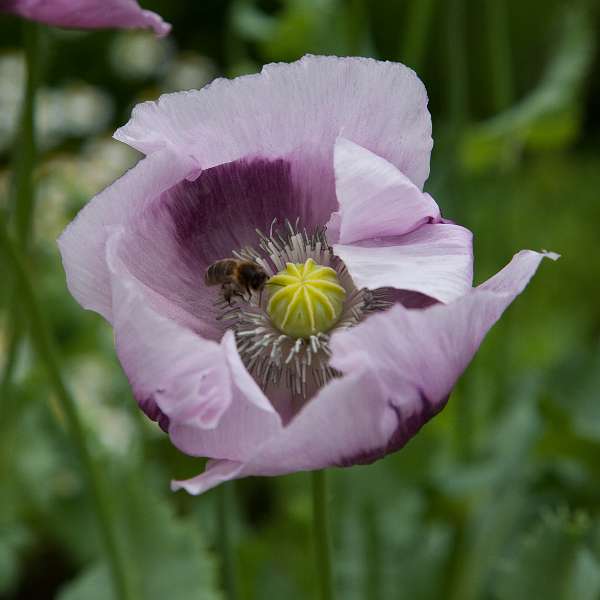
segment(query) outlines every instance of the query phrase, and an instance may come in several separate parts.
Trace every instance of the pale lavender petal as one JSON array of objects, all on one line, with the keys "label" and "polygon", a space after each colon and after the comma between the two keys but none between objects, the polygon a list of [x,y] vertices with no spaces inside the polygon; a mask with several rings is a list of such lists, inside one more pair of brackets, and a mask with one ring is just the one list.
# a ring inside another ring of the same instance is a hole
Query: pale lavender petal
[{"label": "pale lavender petal", "polygon": [[143,213],[138,213],[129,220],[121,249],[121,256],[131,273],[154,294],[152,305],[156,310],[199,333],[204,337],[217,340],[222,336],[225,324],[217,319],[218,312],[214,305],[220,288],[205,286],[203,279],[206,268],[215,261],[233,256],[233,252],[257,243],[257,229],[267,232],[275,219],[281,227],[287,217],[293,222],[302,212],[299,198],[292,186],[289,163],[283,160],[270,160],[259,158],[248,158],[208,169],[193,181],[184,180],[149,203]]},{"label": "pale lavender petal", "polygon": [[293,182],[312,202],[312,218],[324,224],[336,207],[333,167],[333,145],[339,134],[369,149],[398,167],[417,187],[421,188],[429,173],[429,158],[432,145],[430,116],[427,110],[427,97],[423,85],[413,71],[398,63],[380,62],[370,59],[307,56],[295,63],[266,65],[261,74],[241,77],[234,80],[219,79],[199,91],[184,92],[162,96],[158,102],[147,102],[136,107],[129,123],[116,132],[115,137],[148,154],[169,146],[183,155],[194,157],[203,169],[256,154],[271,158],[283,157],[291,161]]},{"label": "pale lavender petal", "polygon": [[249,373],[243,363],[239,354],[233,332],[230,329],[223,337],[221,344],[223,348],[226,361],[231,374],[234,387],[245,396],[248,402],[263,411],[270,413],[276,414],[275,410],[259,386]]},{"label": "pale lavender petal", "polygon": [[560,255],[554,252],[542,251],[541,253],[529,250],[522,250],[514,256],[511,262],[495,275],[477,287],[477,290],[491,292],[505,296],[514,290],[513,298],[522,292],[529,282],[543,258],[548,258],[554,261],[559,259]]},{"label": "pale lavender petal", "polygon": [[197,476],[187,480],[175,481],[170,482],[172,491],[184,490],[193,495],[198,495],[222,483],[239,477],[244,465],[243,462],[227,460],[212,460],[208,461],[204,472]]},{"label": "pale lavender petal", "polygon": [[[429,194],[423,192],[407,177],[388,161],[345,138],[336,139],[334,159],[337,198],[339,205],[339,215],[335,215],[328,228],[328,237],[332,243],[351,244],[357,241],[401,235],[410,232],[426,222],[440,222],[440,209]],[[339,229],[339,238],[334,240],[329,237],[329,229]]]},{"label": "pale lavender petal", "polygon": [[107,242],[107,262],[111,272],[114,303],[114,328],[117,353],[140,407],[168,433],[174,445],[188,454],[218,458],[247,459],[270,436],[281,431],[281,419],[259,387],[243,366],[236,347],[233,332],[228,331],[219,343],[204,338],[157,313],[149,305],[145,290],[129,272],[120,257],[119,246],[124,238],[123,229],[116,229]]},{"label": "pale lavender petal", "polygon": [[232,399],[228,408],[221,417],[218,426],[210,430],[202,429],[192,424],[172,421],[169,432],[173,444],[187,454],[194,456],[208,456],[219,459],[245,460],[251,457],[265,440],[281,431],[282,425],[280,417],[242,363],[237,350],[233,333],[229,331],[224,335],[221,345],[232,380]]},{"label": "pale lavender petal", "polygon": [[109,228],[128,222],[134,215],[140,214],[153,199],[180,181],[197,168],[195,161],[175,155],[169,148],[142,160],[122,177],[91,200],[63,232],[58,240],[70,292],[83,307],[98,312],[108,320],[112,321],[112,306],[110,278],[105,259],[105,246]]},{"label": "pale lavender petal", "polygon": [[201,493],[225,480],[252,475],[276,475],[297,471],[370,462],[399,449],[434,415],[443,408],[453,387],[477,350],[487,332],[529,281],[544,256],[555,259],[557,255],[523,251],[516,255],[508,266],[486,283],[450,304],[439,304],[423,310],[411,310],[398,305],[384,313],[373,315],[362,324],[334,335],[332,341],[332,365],[344,373],[343,377],[328,384],[294,419],[282,432],[266,441],[249,461],[215,461],[202,475],[184,482],[173,482],[174,489],[184,488],[191,493]]},{"label": "pale lavender petal", "polygon": [[233,393],[230,405],[220,417],[217,428],[207,429],[196,424],[184,423],[171,420],[168,430],[172,443],[181,451],[191,456],[206,457],[243,461],[249,459],[266,440],[280,432],[282,427],[279,415],[274,411],[270,412],[262,411],[249,402],[243,392],[236,388]]},{"label": "pale lavender petal", "polygon": [[244,464],[219,461],[213,464],[205,473],[187,482],[175,482],[175,489],[183,488],[192,493],[200,493],[228,479],[254,475],[274,475],[335,465],[341,466],[345,464],[340,453],[343,449],[350,454],[359,453],[363,448],[378,447],[385,443],[392,433],[397,421],[395,414],[377,390],[378,380],[367,373],[357,373],[330,383],[311,401],[279,435],[272,436],[253,457]]},{"label": "pale lavender petal", "polygon": [[136,0],[0,0],[0,12],[9,12],[33,20],[60,27],[83,29],[116,28],[152,28],[159,38],[167,35],[172,27],[158,15],[151,11],[142,9]]},{"label": "pale lavender petal", "polygon": [[[404,419],[416,413],[427,403],[435,410],[442,407],[455,383],[469,363],[489,330],[530,280],[544,257],[556,259],[556,254],[520,251],[503,270],[468,294],[447,305],[438,304],[424,310],[409,310],[398,304],[386,313],[374,315],[358,327],[336,334],[332,340],[332,365],[345,373],[367,366],[378,377],[388,399],[403,412]],[[416,406],[413,401],[416,396],[407,398],[396,391],[408,385],[415,389],[422,400]]]},{"label": "pale lavender petal", "polygon": [[456,225],[438,223],[424,225],[405,235],[355,243],[351,245],[343,244],[334,244],[334,251],[345,263],[357,287],[366,287],[372,289],[387,287],[418,292],[445,303],[452,301],[471,290],[473,270],[472,235],[469,230]]},{"label": "pale lavender petal", "polygon": [[119,245],[123,236],[123,229],[116,229],[107,242],[107,264],[110,271],[113,302],[113,323],[117,353],[137,400],[143,408],[159,409],[171,422],[186,423],[203,428],[214,428],[230,404],[232,395],[232,383],[223,347],[214,341],[206,340],[171,320],[158,314],[148,306],[143,290],[127,270],[119,256]]},{"label": "pale lavender petal", "polygon": [[391,163],[347,139],[338,138],[335,148],[336,191],[340,210],[333,213],[328,225],[328,237],[333,243],[334,251],[345,263],[357,286],[370,288],[389,287],[422,294],[442,302],[448,302],[466,293],[472,285],[472,234],[464,228],[443,222],[437,205],[429,195],[422,192]]}]

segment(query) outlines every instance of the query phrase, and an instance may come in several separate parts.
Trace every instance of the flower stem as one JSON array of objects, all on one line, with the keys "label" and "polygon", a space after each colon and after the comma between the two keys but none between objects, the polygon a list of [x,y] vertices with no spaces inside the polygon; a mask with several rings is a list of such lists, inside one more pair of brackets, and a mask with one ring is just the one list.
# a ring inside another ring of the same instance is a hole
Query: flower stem
[{"label": "flower stem", "polygon": [[408,4],[408,11],[407,22],[404,30],[404,34],[401,38],[400,57],[401,61],[409,66],[419,72],[423,69],[423,65],[427,48],[431,38],[430,33],[433,19],[435,4],[435,0],[420,0],[417,2],[412,2]]},{"label": "flower stem", "polygon": [[16,229],[21,247],[27,247],[31,233],[32,215],[35,202],[35,189],[33,173],[35,164],[36,153],[35,114],[36,99],[40,73],[40,26],[36,23],[25,20],[23,24],[24,29],[23,33],[26,63],[26,79],[20,119],[20,124],[14,156],[14,204],[13,208],[16,219]]},{"label": "flower stem", "polygon": [[469,112],[467,55],[466,50],[466,34],[465,30],[466,12],[465,0],[449,0],[446,4],[447,15],[446,22],[447,63],[448,107],[450,122],[454,135],[458,135],[468,119]]},{"label": "flower stem", "polygon": [[[11,323],[9,327],[8,341],[7,348],[5,352],[4,362],[0,379],[0,401],[4,401],[8,398],[16,365],[17,364],[20,339],[20,321],[18,321],[13,311]],[[4,406],[0,405],[0,412]],[[11,303],[11,309],[13,308]]]},{"label": "flower stem", "polygon": [[382,600],[382,570],[381,542],[378,528],[376,508],[372,502],[368,502],[364,508],[362,518],[364,526],[365,544],[365,553],[364,560],[366,567],[366,585],[364,597],[369,600]]},{"label": "flower stem", "polygon": [[514,98],[511,58],[511,50],[506,0],[487,0],[485,5],[488,31],[486,37],[488,39],[490,60],[490,78],[489,83],[491,88],[494,112],[499,112],[509,107]]},{"label": "flower stem", "polygon": [[84,429],[74,400],[64,383],[49,327],[40,308],[30,273],[18,247],[10,237],[4,220],[0,219],[0,252],[4,255],[6,262],[12,269],[15,283],[20,293],[20,303],[28,324],[32,342],[39,358],[45,367],[49,382],[55,393],[66,419],[71,436],[79,454],[84,471],[88,479],[100,532],[103,537],[117,597],[123,600],[132,600],[136,598],[125,562],[125,558],[119,547],[117,540],[110,502],[96,462],[93,458],[87,445]]},{"label": "flower stem", "polygon": [[[11,202],[7,205],[5,214],[0,217],[8,220],[10,210],[14,210],[19,245],[23,248],[27,248],[30,241],[32,217],[35,199],[34,171],[36,154],[35,115],[36,96],[40,78],[40,27],[37,23],[23,20],[23,43],[25,51],[26,75],[21,108],[19,127],[12,157],[13,167]],[[18,296],[12,288],[5,298],[10,316],[9,341],[6,357],[0,378],[0,398],[5,398],[10,387],[13,371],[20,351],[22,326],[18,312]],[[8,273],[3,275],[8,279]]]},{"label": "flower stem", "polygon": [[232,541],[231,518],[233,507],[233,483],[222,483],[217,490],[217,512],[219,532],[219,549],[221,558],[222,572],[222,584],[225,591],[226,600],[237,600],[238,596],[237,591],[236,569],[234,553]]},{"label": "flower stem", "polygon": [[325,470],[312,472],[313,524],[314,531],[315,549],[316,568],[319,581],[319,596],[320,600],[333,600],[334,596],[333,588],[332,565],[332,554],[330,534],[328,505],[327,504],[327,479]]}]

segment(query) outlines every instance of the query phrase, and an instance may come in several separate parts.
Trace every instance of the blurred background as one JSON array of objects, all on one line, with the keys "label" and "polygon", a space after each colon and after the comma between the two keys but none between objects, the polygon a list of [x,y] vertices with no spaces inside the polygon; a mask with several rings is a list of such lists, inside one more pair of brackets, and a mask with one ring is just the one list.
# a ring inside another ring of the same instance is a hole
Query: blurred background
[{"label": "blurred background", "polygon": [[[429,92],[435,140],[429,189],[447,216],[475,233],[476,281],[483,281],[523,248],[554,250],[563,256],[556,264],[544,263],[530,285],[488,337],[443,411],[404,450],[373,465],[331,472],[336,581],[340,600],[600,599],[600,67],[598,48],[599,12],[597,2],[546,0],[181,0],[141,0],[173,25],[172,35],[160,40],[143,31],[76,32],[41,27],[41,85],[36,114],[39,136],[38,190],[31,255],[38,288],[62,353],[64,374],[77,400],[92,450],[104,467],[129,564],[147,600],[220,599],[215,490],[199,498],[169,492],[169,479],[195,475],[203,465],[174,451],[165,435],[138,411],[114,354],[111,329],[98,315],[82,310],[67,292],[55,239],[82,205],[139,159],[135,151],[111,139],[112,131],[127,120],[133,104],[171,91],[201,87],[215,77],[255,72],[266,62],[294,60],[305,53],[369,56],[406,63],[418,72]],[[28,339],[15,344],[15,323],[5,264],[0,269],[0,598],[12,599],[100,600],[112,597],[91,504],[64,418]],[[275,479],[248,479],[234,483],[234,535],[241,599],[314,598],[309,477],[302,473]],[[21,20],[0,14],[0,204],[7,203],[11,190],[11,157],[25,79]]]}]

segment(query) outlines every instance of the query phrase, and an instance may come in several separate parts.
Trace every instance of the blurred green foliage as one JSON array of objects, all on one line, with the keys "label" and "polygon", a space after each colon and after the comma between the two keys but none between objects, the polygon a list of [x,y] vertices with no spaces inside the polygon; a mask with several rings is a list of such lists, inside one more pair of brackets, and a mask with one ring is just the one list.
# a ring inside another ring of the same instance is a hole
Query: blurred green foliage
[{"label": "blurred green foliage", "polygon": [[[358,54],[405,62],[416,69],[428,88],[436,141],[429,187],[447,216],[474,230],[477,282],[495,273],[519,248],[550,249],[564,255],[556,264],[544,265],[527,290],[491,332],[443,411],[403,451],[376,464],[332,472],[338,598],[377,600],[591,600],[600,597],[600,328],[598,231],[600,222],[598,7],[592,1],[528,0],[231,0],[181,1],[143,1],[173,24],[173,35],[159,42],[144,32],[67,32],[46,28],[43,41],[43,83],[38,118],[41,140],[33,260],[41,294],[65,360],[65,374],[80,406],[94,454],[103,462],[131,571],[142,598],[221,598],[217,575],[215,491],[198,498],[168,492],[168,479],[196,474],[203,465],[178,453],[138,411],[114,355],[109,327],[96,315],[82,311],[67,293],[54,238],[84,203],[137,160],[136,153],[107,138],[125,120],[134,102],[176,89],[201,86],[214,76],[257,71],[263,62],[294,59],[305,53]],[[0,395],[0,598],[91,600],[111,597],[87,491],[60,412],[28,343],[12,345],[11,285],[0,286],[0,348],[2,375]],[[251,479],[237,482],[235,535],[241,598],[297,600],[314,597],[308,478],[304,473],[277,479]],[[9,194],[10,138],[19,109],[23,51],[18,20],[2,16],[0,25],[0,205]],[[8,364],[14,367],[11,381],[4,381]],[[0,281],[11,283],[1,264]]]}]

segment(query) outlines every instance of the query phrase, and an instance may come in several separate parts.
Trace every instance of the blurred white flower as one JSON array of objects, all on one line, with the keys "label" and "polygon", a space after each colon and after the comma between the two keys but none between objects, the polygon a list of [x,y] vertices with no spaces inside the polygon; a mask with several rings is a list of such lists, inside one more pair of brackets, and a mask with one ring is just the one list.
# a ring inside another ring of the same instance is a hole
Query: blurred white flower
[{"label": "blurred white flower", "polygon": [[103,131],[110,123],[113,113],[113,102],[109,95],[98,88],[85,84],[76,84],[64,89],[64,104],[66,115],[64,130],[72,136],[82,136]]},{"label": "blurred white flower", "polygon": [[50,148],[66,137],[79,137],[101,132],[109,125],[114,109],[112,100],[108,94],[96,87],[83,83],[76,82],[62,88],[44,88],[40,91],[36,114],[40,145],[44,148]]},{"label": "blurred white flower", "polygon": [[129,146],[116,141],[111,137],[92,138],[86,142],[79,157],[80,167],[85,171],[82,175],[88,187],[87,194],[94,195],[116,179],[139,160],[140,154]]},{"label": "blurred white flower", "polygon": [[[77,82],[61,87],[40,89],[36,105],[36,119],[38,143],[42,149],[49,149],[68,137],[81,137],[101,132],[109,126],[114,110],[113,101],[107,93],[96,87],[83,83]],[[11,53],[0,56],[0,152],[8,151],[12,145],[18,124],[25,73],[22,53]]]},{"label": "blurred white flower", "polygon": [[110,50],[110,58],[112,66],[118,75],[126,79],[144,79],[159,75],[166,71],[171,58],[174,52],[174,46],[171,40],[166,38],[157,38],[153,33],[145,31],[122,31],[117,34]]},{"label": "blurred white flower", "polygon": [[[93,196],[109,184],[135,163],[139,156],[135,150],[108,137],[93,138],[86,142],[77,154],[64,154],[56,155],[43,162],[39,170],[37,201],[40,209],[35,212],[35,228],[38,239],[53,248],[57,237],[72,216],[71,211],[81,205],[89,196]],[[0,175],[0,192],[3,179]]]},{"label": "blurred white flower", "polygon": [[186,53],[177,57],[170,66],[165,78],[161,86],[161,91],[166,92],[193,89],[199,89],[211,81],[216,75],[217,71],[216,66],[212,60],[204,56],[194,53]]}]

